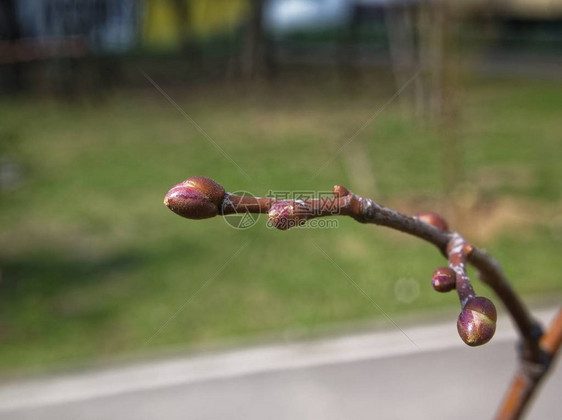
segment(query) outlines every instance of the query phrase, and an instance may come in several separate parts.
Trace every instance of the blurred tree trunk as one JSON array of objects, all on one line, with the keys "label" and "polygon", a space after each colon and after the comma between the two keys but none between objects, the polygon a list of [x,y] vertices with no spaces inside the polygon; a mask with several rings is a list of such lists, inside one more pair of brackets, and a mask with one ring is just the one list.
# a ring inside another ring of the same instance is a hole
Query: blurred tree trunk
[{"label": "blurred tree trunk", "polygon": [[[0,3],[0,41],[5,42],[12,46],[21,36],[16,12],[15,0],[2,0]],[[24,65],[16,60],[14,62],[0,66],[0,80],[3,87],[6,91],[17,92],[23,88],[23,80],[22,73]]]},{"label": "blurred tree trunk", "polygon": [[[392,68],[396,83],[396,90],[401,89],[416,73],[418,64],[417,63],[415,39],[416,38],[413,14],[413,8],[407,5],[398,5],[396,6],[390,6],[385,9],[385,24],[386,22]],[[407,89],[403,91],[399,98],[404,112],[411,110],[418,98],[419,81],[416,81],[415,89]]]},{"label": "blurred tree trunk", "polygon": [[241,72],[243,77],[250,78],[258,78],[264,76],[268,70],[271,70],[271,57],[268,57],[267,44],[263,19],[264,4],[265,0],[250,0],[250,11],[248,21],[244,32],[241,62]]},{"label": "blurred tree trunk", "polygon": [[342,30],[338,42],[336,52],[336,62],[338,71],[343,80],[350,82],[347,87],[351,89],[357,87],[357,83],[360,79],[361,75],[359,68],[360,53],[359,44],[360,35],[361,15],[362,9],[356,5],[353,9],[349,23]]},{"label": "blurred tree trunk", "polygon": [[441,15],[443,24],[443,60],[441,73],[440,100],[440,135],[443,151],[442,164],[445,190],[449,192],[464,180],[464,170],[463,147],[460,129],[460,70],[459,17],[453,5],[445,2]]},{"label": "blurred tree trunk", "polygon": [[362,141],[356,140],[346,148],[345,153],[342,153],[346,172],[350,183],[357,190],[368,196],[381,197],[378,187],[372,160],[368,149]]},{"label": "blurred tree trunk", "polygon": [[460,68],[459,33],[460,16],[458,8],[450,1],[424,1],[420,6],[418,13],[419,41],[419,57],[421,69],[422,91],[421,110],[424,120],[437,127],[441,152],[442,183],[446,192],[450,193],[464,178],[462,142],[459,127],[460,121],[459,96],[460,92],[459,77]]},{"label": "blurred tree trunk", "polygon": [[179,44],[182,52],[189,60],[191,64],[200,62],[201,58],[201,52],[197,45],[192,29],[192,0],[171,0],[175,11],[176,27],[179,40]]}]

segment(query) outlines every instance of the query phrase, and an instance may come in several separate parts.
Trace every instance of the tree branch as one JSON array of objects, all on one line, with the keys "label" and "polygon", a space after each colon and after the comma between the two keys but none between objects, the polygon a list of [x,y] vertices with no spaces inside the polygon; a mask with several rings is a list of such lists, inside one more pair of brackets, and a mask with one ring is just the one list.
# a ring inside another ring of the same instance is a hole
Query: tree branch
[{"label": "tree branch", "polygon": [[[495,331],[496,311],[491,301],[484,297],[476,296],[466,272],[466,263],[470,263],[478,270],[481,280],[493,290],[510,314],[521,336],[520,368],[498,414],[498,419],[511,419],[518,418],[541,380],[548,371],[562,341],[562,310],[547,333],[543,334],[540,324],[536,321],[513,289],[498,263],[484,251],[472,246],[458,233],[449,231],[447,223],[439,216],[430,212],[411,217],[382,206],[371,200],[351,193],[347,188],[337,185],[333,187],[333,197],[298,200],[284,200],[234,195],[226,192],[223,187],[212,180],[202,177],[193,177],[173,187],[166,196],[164,202],[172,211],[185,218],[198,219],[242,213],[268,213],[268,221],[273,227],[284,230],[301,225],[312,218],[338,215],[349,216],[361,223],[371,223],[400,231],[420,238],[436,246],[449,261],[449,266],[435,270],[433,282],[434,288],[439,291],[457,290],[461,304],[461,311],[457,323],[459,334],[465,343],[472,346],[484,344],[491,339]],[[443,281],[450,283],[443,287]]]}]

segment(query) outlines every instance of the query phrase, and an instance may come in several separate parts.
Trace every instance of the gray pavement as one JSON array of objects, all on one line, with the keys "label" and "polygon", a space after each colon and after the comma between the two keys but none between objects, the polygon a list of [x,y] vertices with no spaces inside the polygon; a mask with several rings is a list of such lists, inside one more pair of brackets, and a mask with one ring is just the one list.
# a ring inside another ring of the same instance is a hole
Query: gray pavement
[{"label": "gray pavement", "polygon": [[[0,389],[0,419],[286,419],[484,419],[492,417],[516,366],[515,335],[509,321],[500,318],[498,333],[492,342],[480,348],[469,348],[461,344],[451,323],[404,328],[404,332],[415,342],[416,347],[399,331],[391,330],[382,332],[339,337],[304,343],[243,349],[217,354],[154,362],[146,364],[6,385]],[[562,419],[562,368],[558,362],[528,414],[529,419]],[[553,308],[539,313],[544,322],[555,313]]]}]

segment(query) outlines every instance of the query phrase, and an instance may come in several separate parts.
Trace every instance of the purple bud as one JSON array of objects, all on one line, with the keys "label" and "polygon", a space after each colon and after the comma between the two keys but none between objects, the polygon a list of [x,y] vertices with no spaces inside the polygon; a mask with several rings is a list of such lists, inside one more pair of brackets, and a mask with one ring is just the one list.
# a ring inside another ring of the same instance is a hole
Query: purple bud
[{"label": "purple bud", "polygon": [[213,180],[209,178],[200,176],[195,176],[189,178],[182,183],[186,186],[192,187],[196,189],[208,197],[210,201],[218,206],[222,201],[226,193],[225,189],[219,184]]},{"label": "purple bud", "polygon": [[202,177],[192,177],[172,187],[165,196],[164,203],[168,208],[178,215],[191,219],[202,219],[214,217],[218,214],[219,205],[223,199],[226,191],[219,184],[208,178]]},{"label": "purple bud", "polygon": [[439,292],[448,292],[456,288],[456,274],[454,270],[449,267],[440,267],[435,270],[433,274],[432,281],[432,285],[435,290]]},{"label": "purple bud", "polygon": [[478,346],[487,343],[493,336],[496,329],[497,313],[494,304],[487,298],[478,296],[470,299],[466,304],[459,316],[457,323],[458,332],[463,341],[470,346]]},{"label": "purple bud", "polygon": [[281,201],[272,205],[268,213],[269,223],[274,227],[280,230],[287,230],[293,227],[299,226],[305,223],[309,213],[307,207],[303,204],[296,201]]}]

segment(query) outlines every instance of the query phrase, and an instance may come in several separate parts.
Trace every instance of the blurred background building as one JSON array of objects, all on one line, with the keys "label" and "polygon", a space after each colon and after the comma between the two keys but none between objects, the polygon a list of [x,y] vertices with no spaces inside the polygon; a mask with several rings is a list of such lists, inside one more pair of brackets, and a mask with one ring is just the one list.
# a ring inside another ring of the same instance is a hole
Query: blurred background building
[{"label": "blurred background building", "polygon": [[[83,88],[96,90],[102,85],[128,82],[121,71],[131,60],[150,57],[157,59],[172,55],[181,57],[201,74],[214,74],[252,76],[256,74],[271,76],[286,64],[302,61],[323,66],[349,67],[359,65],[395,66],[399,74],[424,62],[424,44],[432,43],[439,31],[448,30],[452,20],[463,20],[459,35],[467,45],[493,49],[558,51],[562,38],[561,20],[562,4],[553,0],[502,0],[490,1],[468,0],[451,5],[447,3],[413,0],[146,0],[6,0],[0,8],[0,36],[2,41],[0,55],[2,85],[4,90],[39,89],[47,86],[67,90]],[[440,54],[426,51],[434,59]],[[436,16],[447,12],[443,19]],[[437,45],[425,47],[434,50]]]}]

